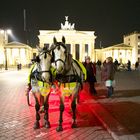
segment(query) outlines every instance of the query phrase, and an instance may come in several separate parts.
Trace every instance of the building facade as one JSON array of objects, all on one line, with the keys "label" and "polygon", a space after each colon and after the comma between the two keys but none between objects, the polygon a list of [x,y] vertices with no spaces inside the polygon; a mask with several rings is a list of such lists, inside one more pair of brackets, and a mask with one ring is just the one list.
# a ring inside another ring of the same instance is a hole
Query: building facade
[{"label": "building facade", "polygon": [[11,43],[7,43],[4,47],[7,59],[7,65],[10,66],[14,66],[20,63],[24,66],[28,65],[30,62],[33,56],[33,52],[32,54],[33,51],[31,47],[25,44],[17,42],[9,42]]},{"label": "building facade", "polygon": [[119,44],[107,47],[107,48],[100,49],[96,49],[95,52],[96,56],[96,60],[99,60],[103,62],[107,57],[112,57],[114,61],[116,59],[120,62],[118,63],[122,63],[124,64],[128,62],[129,59],[131,62],[132,58],[132,51],[133,47],[130,46],[123,43],[122,43],[120,44]]},{"label": "building facade", "polygon": [[75,30],[75,24],[73,24],[69,23],[67,15],[65,18],[65,22],[63,25],[61,22],[61,29],[59,30],[40,30],[39,38],[40,42],[40,47],[48,46],[49,47],[53,42],[53,37],[56,37],[58,41],[61,41],[63,35],[66,39],[66,44],[69,51],[73,56],[74,59],[76,59],[80,61],[84,61],[85,57],[86,56],[90,56],[92,61],[96,63],[99,59],[102,63],[107,57],[112,56],[114,61],[116,58],[119,62],[120,63],[127,63],[129,59],[132,63],[132,64],[136,64],[134,63],[139,60],[140,63],[140,34],[137,32],[131,33],[133,34],[125,35],[123,38],[123,43],[110,46],[100,49],[95,49],[95,42],[96,36],[94,35],[95,31],[79,31]]},{"label": "building facade", "polygon": [[20,63],[23,65],[21,66],[26,66],[30,63],[34,53],[37,53],[37,50],[30,47],[29,45],[18,42],[12,42],[8,43],[8,34],[11,34],[11,31],[9,30],[0,30],[0,68],[5,67],[6,70],[8,67],[15,66]]},{"label": "building facade", "polygon": [[28,45],[17,42],[11,42],[4,45],[5,46],[0,46],[0,65],[4,67],[6,64],[6,68],[7,67],[15,66],[20,63],[23,65],[21,66],[26,66],[30,63],[32,58],[33,58],[33,50],[36,54],[37,53],[35,48],[35,50],[34,50],[29,46]]},{"label": "building facade", "polygon": [[140,63],[140,33],[136,31],[132,33],[127,35],[124,35],[123,42],[124,40],[124,44],[128,45],[133,46],[132,49],[132,63],[136,63],[134,62],[139,61]]},{"label": "building facade", "polygon": [[65,18],[65,22],[63,25],[61,22],[61,29],[59,30],[41,30],[39,31],[40,33],[38,37],[39,37],[40,45],[40,47],[48,46],[49,47],[53,42],[53,37],[56,37],[57,41],[62,41],[62,36],[64,36],[66,40],[66,45],[68,49],[68,51],[72,54],[73,58],[78,60],[80,61],[84,61],[85,56],[90,56],[93,62],[94,60],[95,62],[95,42],[96,36],[93,34],[96,32],[92,31],[79,31],[75,30],[75,24],[73,24],[69,23],[67,15]]},{"label": "building facade", "polygon": [[139,63],[140,61],[140,33],[136,32],[133,32],[133,33],[126,35],[123,36],[123,43],[111,46],[105,47],[107,48],[97,49],[95,50],[96,58],[96,60],[101,60],[102,62],[106,59],[105,58],[110,56],[113,57],[113,60],[117,59],[120,62],[118,63],[122,63],[124,64],[128,62],[129,59],[133,65],[134,64],[138,61]]}]

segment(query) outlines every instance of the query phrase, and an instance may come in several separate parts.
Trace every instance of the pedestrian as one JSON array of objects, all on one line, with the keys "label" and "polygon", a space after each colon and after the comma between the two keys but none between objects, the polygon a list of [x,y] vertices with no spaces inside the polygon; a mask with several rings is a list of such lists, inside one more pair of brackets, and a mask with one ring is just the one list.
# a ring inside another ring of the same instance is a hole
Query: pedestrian
[{"label": "pedestrian", "polygon": [[138,70],[139,64],[138,60],[137,62],[136,60],[135,66],[135,70]]},{"label": "pedestrian", "polygon": [[87,71],[87,77],[86,82],[88,82],[89,86],[90,93],[93,95],[97,95],[97,92],[95,88],[95,84],[97,81],[95,75],[96,77],[96,68],[95,64],[90,61],[90,57],[88,56],[86,57],[85,58],[85,62],[83,63]]},{"label": "pedestrian", "polygon": [[101,64],[102,64],[100,60],[98,60],[96,64],[97,64],[99,70],[101,70]]},{"label": "pedestrian", "polygon": [[129,59],[127,65],[127,70],[130,71],[131,71],[131,63]]},{"label": "pedestrian", "polygon": [[115,59],[114,64],[117,71],[118,69],[119,64],[117,59]]},{"label": "pedestrian", "polygon": [[138,71],[140,71],[140,63],[139,61]]},{"label": "pedestrian", "polygon": [[20,70],[20,66],[21,65],[17,64],[17,70]]},{"label": "pedestrian", "polygon": [[112,95],[114,91],[114,87],[113,87],[115,72],[115,68],[112,57],[107,57],[103,64],[102,71],[102,80],[104,81],[107,88],[107,97],[111,97],[111,95]]}]

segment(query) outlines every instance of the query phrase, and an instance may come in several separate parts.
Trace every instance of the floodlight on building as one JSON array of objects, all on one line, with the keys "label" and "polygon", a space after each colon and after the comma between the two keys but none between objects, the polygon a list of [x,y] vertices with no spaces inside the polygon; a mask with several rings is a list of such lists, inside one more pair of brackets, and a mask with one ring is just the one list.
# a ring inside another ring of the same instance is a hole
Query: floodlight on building
[{"label": "floodlight on building", "polygon": [[12,30],[10,29],[5,30],[1,29],[0,32],[2,34],[11,34],[12,32]]},{"label": "floodlight on building", "polygon": [[8,33],[6,34],[11,34],[13,32],[9,29],[5,31]]},{"label": "floodlight on building", "polygon": [[12,34],[12,30],[8,29],[5,30],[1,29],[0,32],[3,36],[4,38],[4,43],[3,41],[4,45],[8,43],[8,35],[11,35]]},{"label": "floodlight on building", "polygon": [[3,34],[4,34],[4,30],[0,30],[0,33]]}]

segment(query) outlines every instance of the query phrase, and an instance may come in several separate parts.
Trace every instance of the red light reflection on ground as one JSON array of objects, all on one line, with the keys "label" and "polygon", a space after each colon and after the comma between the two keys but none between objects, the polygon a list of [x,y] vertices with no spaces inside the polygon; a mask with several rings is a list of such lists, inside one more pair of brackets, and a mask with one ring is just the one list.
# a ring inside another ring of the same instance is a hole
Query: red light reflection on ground
[{"label": "red light reflection on ground", "polygon": [[[78,128],[85,127],[101,126],[100,122],[98,121],[90,109],[89,106],[88,100],[94,99],[92,98],[94,97],[87,92],[88,87],[86,85],[86,91],[85,88],[80,92],[80,101],[77,105],[77,111],[76,109],[77,118],[77,122]],[[32,130],[35,134],[36,135],[45,135],[47,131],[47,135],[54,133],[56,133],[56,137],[58,135],[55,130],[58,125],[59,117],[59,96],[56,94],[51,94],[49,100],[49,118],[51,126],[51,128],[49,129],[45,129],[44,126],[44,113],[41,114],[41,118],[40,123],[41,128],[38,130]],[[63,115],[63,125],[64,131],[73,131],[77,129],[71,129],[72,116],[72,112],[70,106],[70,100],[67,96],[65,99],[65,109]],[[32,107],[27,107],[26,110],[22,110],[21,115],[20,113],[21,118],[26,116],[28,123],[26,121],[26,126],[30,128],[34,126],[33,125],[35,121],[35,110],[34,106]],[[45,133],[40,133],[43,132]]]}]

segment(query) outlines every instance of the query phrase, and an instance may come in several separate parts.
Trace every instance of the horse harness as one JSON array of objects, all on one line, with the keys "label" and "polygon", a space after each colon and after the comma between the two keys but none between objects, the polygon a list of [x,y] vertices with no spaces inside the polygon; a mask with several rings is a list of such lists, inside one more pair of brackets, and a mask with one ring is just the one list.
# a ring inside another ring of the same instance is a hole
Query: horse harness
[{"label": "horse harness", "polygon": [[[51,46],[51,50],[49,51],[52,51],[53,58],[53,62],[54,62],[56,66],[57,61],[61,61],[64,65],[64,72],[61,74],[57,74],[56,72],[56,76],[55,78],[59,83],[60,86],[62,83],[79,82],[82,86],[82,78],[80,77],[81,75],[79,77],[77,70],[74,68],[73,63],[77,63],[76,64],[79,68],[81,72],[82,70],[77,61],[73,59],[72,60],[71,53],[70,55],[67,51],[67,49],[64,43],[62,42],[57,42],[56,44]],[[54,52],[53,50],[57,48],[59,51],[60,47],[61,45],[65,50],[65,52],[64,52],[66,56],[64,61],[61,59],[59,59],[55,60],[54,56],[55,58]],[[67,75],[67,74],[72,68],[73,74]],[[69,65],[65,65],[68,63],[69,63]]]},{"label": "horse harness", "polygon": [[[61,61],[64,65],[65,67],[66,61],[66,57],[64,61],[61,59],[59,59],[55,60],[54,49],[58,48],[56,49],[60,50],[60,46],[61,46],[66,50],[67,50],[65,44],[61,42],[57,42],[56,44],[51,46],[51,50],[49,51],[52,51],[52,62],[54,62],[56,66],[57,62],[57,61]],[[65,55],[66,53],[67,54],[67,51],[65,51]],[[66,56],[67,56],[67,55],[66,55]]]},{"label": "horse harness", "polygon": [[81,72],[81,68],[78,63],[74,60],[73,61],[70,66],[71,69],[73,74],[68,74],[67,76],[68,71],[66,71],[62,74],[56,74],[56,78],[55,78],[60,84],[60,86],[63,82],[63,84],[67,83],[76,82],[80,83],[82,86],[82,80],[80,76],[79,76],[77,71],[74,67],[73,64],[75,61]]},{"label": "horse harness", "polygon": [[43,82],[43,86],[45,82],[41,77],[41,74],[44,73],[49,73],[50,75],[50,80],[51,78],[50,82],[52,82],[52,75],[50,69],[45,71],[41,71],[40,60],[39,56],[43,55],[45,52],[44,58],[47,58],[47,54],[52,55],[49,53],[51,52],[47,50],[43,50],[43,53],[42,51],[36,59],[37,64],[36,62],[37,68],[36,67],[34,71],[34,68],[32,69],[31,74],[31,79],[34,78],[35,78],[35,80]]}]

